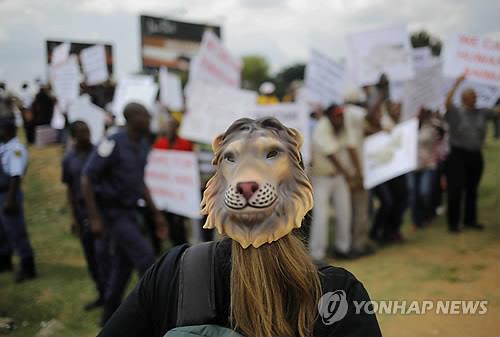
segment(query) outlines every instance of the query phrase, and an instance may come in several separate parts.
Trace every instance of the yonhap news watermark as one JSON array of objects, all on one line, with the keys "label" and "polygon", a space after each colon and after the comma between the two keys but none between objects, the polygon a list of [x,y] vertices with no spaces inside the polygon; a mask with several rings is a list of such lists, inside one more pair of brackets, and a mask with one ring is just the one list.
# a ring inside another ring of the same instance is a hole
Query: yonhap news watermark
[{"label": "yonhap news watermark", "polygon": [[485,315],[488,311],[488,300],[481,299],[479,300],[382,300],[360,301],[348,301],[345,291],[340,290],[333,292],[328,292],[321,297],[318,306],[318,311],[324,325],[330,325],[342,320],[349,312],[356,315],[363,314],[390,315],[423,315],[427,314],[446,315]]}]

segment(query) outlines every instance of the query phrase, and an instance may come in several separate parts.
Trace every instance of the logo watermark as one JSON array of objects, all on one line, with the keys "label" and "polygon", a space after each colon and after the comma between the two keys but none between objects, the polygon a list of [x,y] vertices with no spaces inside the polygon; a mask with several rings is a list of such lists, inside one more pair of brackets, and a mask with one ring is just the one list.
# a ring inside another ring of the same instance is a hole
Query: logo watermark
[{"label": "logo watermark", "polygon": [[353,314],[386,315],[424,315],[429,313],[439,315],[482,315],[487,314],[488,308],[488,300],[387,300],[357,301],[347,302],[346,293],[342,290],[336,290],[338,291],[325,293],[320,299],[318,306],[318,311],[324,325],[331,325],[343,319],[350,309]]}]

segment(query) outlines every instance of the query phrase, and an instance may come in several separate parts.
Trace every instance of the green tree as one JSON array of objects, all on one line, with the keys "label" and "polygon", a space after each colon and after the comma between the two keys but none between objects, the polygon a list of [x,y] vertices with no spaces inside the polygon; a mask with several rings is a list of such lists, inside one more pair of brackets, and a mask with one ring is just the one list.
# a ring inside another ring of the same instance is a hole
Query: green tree
[{"label": "green tree", "polygon": [[277,73],[273,80],[276,86],[276,94],[280,99],[284,96],[288,87],[293,81],[298,80],[303,81],[305,74],[305,64],[299,63],[284,68]]},{"label": "green tree", "polygon": [[243,88],[254,90],[257,90],[263,81],[264,82],[269,76],[269,65],[267,61],[264,57],[257,55],[248,55],[242,57],[243,68],[242,71],[242,84]]},{"label": "green tree", "polygon": [[441,52],[442,46],[442,42],[438,38],[431,35],[425,30],[414,32],[411,35],[411,41],[413,48],[426,47],[430,47],[434,56],[439,56]]}]

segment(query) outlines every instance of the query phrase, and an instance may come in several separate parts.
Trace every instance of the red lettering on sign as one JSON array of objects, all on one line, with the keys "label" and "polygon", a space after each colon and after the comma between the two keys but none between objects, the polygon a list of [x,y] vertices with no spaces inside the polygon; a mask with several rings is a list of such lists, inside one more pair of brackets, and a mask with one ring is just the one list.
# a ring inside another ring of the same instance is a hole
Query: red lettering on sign
[{"label": "red lettering on sign", "polygon": [[478,37],[474,36],[472,36],[460,35],[459,39],[460,43],[462,43],[467,45],[476,47],[478,45],[479,39]]}]

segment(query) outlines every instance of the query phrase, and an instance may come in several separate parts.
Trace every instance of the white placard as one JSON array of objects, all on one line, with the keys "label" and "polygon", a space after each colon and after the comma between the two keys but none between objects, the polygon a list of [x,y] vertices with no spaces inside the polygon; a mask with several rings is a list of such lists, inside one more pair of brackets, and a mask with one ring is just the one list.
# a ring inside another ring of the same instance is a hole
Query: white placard
[{"label": "white placard", "polygon": [[215,137],[226,130],[236,119],[243,117],[246,111],[253,108],[256,104],[257,98],[257,94],[253,91],[237,89],[224,86],[217,86],[199,81],[189,84],[189,91],[186,92],[186,112],[180,130],[181,137],[194,141],[207,144],[211,144]]},{"label": "white placard", "polygon": [[185,216],[194,219],[201,219],[200,206],[201,200],[200,181],[198,165],[198,159],[195,153],[182,151],[160,150],[152,150],[148,158],[148,162],[145,173],[145,180],[156,206],[160,209],[176,214]]},{"label": "white placard", "polygon": [[119,125],[125,125],[125,120],[123,114],[123,110],[128,103],[138,103],[144,105],[147,110],[151,112],[154,107],[154,103],[158,92],[158,85],[156,84],[151,76],[141,75],[132,75],[122,79],[119,81],[115,91],[111,109],[116,118],[116,123]]},{"label": "white placard", "polygon": [[418,125],[418,120],[415,118],[398,124],[390,133],[384,132],[380,132],[370,136],[365,139],[363,149],[363,161],[364,189],[370,189],[382,183],[406,173],[413,171],[417,168]]},{"label": "white placard", "polygon": [[440,61],[434,62],[434,60],[432,65],[422,68],[417,71],[414,79],[404,83],[402,97],[402,120],[406,120],[411,118],[416,117],[421,107],[433,110],[439,109],[441,107],[444,97],[442,92],[443,80],[441,73],[442,66]]},{"label": "white placard", "polygon": [[444,44],[443,55],[444,66],[443,73],[446,77],[455,78],[465,73],[470,81],[493,86],[500,86],[500,41],[489,38],[482,38],[475,36],[464,34],[460,34],[451,38]]},{"label": "white placard", "polygon": [[308,101],[318,103],[322,105],[325,108],[334,103],[341,104],[343,101],[343,96],[345,92],[346,76],[346,72],[343,65],[339,64],[317,50],[312,50],[309,61],[306,68],[305,75],[305,87],[309,97]]},{"label": "white placard", "polygon": [[90,130],[91,134],[91,140],[93,144],[98,144],[102,138],[105,130],[106,112],[95,104],[91,103],[89,95],[83,95],[75,102],[69,107],[68,112],[68,121],[71,123],[79,120],[85,122],[88,126]]},{"label": "white placard", "polygon": [[57,66],[50,66],[50,76],[53,89],[58,101],[58,103],[63,111],[67,109],[68,105],[75,101],[79,97],[81,74],[77,58],[75,55],[71,55],[66,62]]},{"label": "white placard", "polygon": [[61,130],[65,128],[66,121],[61,107],[60,106],[58,102],[54,107],[53,114],[50,126],[54,129],[59,130]]},{"label": "white placard", "polygon": [[183,105],[182,85],[179,76],[172,74],[168,72],[167,68],[163,67],[159,70],[160,94],[160,101],[162,105],[167,107],[173,111],[179,111],[183,110],[184,104]]},{"label": "white placard", "polygon": [[68,60],[70,51],[71,45],[70,43],[61,43],[53,49],[51,57],[51,64],[52,66],[56,66],[66,62]]},{"label": "white placard", "polygon": [[359,86],[370,85],[377,83],[381,74],[385,73],[391,81],[404,81],[413,78],[414,72],[411,43],[407,28],[404,24],[366,32],[356,33],[348,35],[348,42],[353,63],[354,75]]},{"label": "white placard", "polygon": [[412,49],[412,55],[414,68],[417,70],[429,66],[433,60],[432,51],[430,47],[419,47],[421,48],[416,48]]},{"label": "white placard", "polygon": [[191,62],[190,66],[189,81],[195,81],[200,80],[211,84],[227,86],[239,89],[241,81],[241,62],[232,56],[228,50],[224,47],[218,37],[212,31],[208,30],[204,33],[199,52]]},{"label": "white placard", "polygon": [[287,127],[296,129],[300,131],[304,139],[304,143],[301,150],[304,162],[309,164],[311,157],[311,151],[309,121],[308,111],[306,105],[298,103],[279,103],[281,104],[267,105],[256,105],[253,109],[248,111],[244,116],[254,119],[266,117],[274,117]]},{"label": "white placard", "polygon": [[104,45],[96,45],[91,47],[83,49],[80,53],[80,59],[85,77],[87,85],[91,86],[99,84],[108,80],[109,76],[106,58],[106,53]]}]

